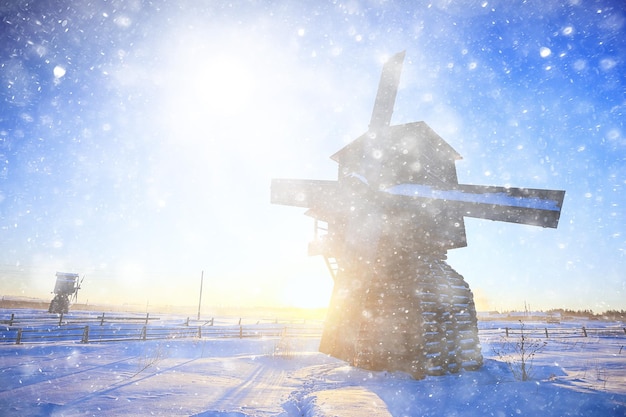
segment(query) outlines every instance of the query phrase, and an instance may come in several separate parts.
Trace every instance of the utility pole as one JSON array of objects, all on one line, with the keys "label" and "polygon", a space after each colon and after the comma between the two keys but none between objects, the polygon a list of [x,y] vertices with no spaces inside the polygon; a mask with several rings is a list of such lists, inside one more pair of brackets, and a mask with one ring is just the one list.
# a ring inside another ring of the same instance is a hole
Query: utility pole
[{"label": "utility pole", "polygon": [[202,271],[201,275],[200,292],[198,309],[197,320],[200,320],[201,308],[202,297],[203,285],[203,275],[204,271]]}]

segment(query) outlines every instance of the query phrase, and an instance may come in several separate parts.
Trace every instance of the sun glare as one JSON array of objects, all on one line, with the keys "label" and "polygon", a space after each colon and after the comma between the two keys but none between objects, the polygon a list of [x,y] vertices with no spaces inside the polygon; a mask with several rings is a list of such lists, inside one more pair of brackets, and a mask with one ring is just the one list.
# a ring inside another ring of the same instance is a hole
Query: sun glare
[{"label": "sun glare", "polygon": [[[264,161],[275,152],[280,136],[273,133],[280,127],[284,126],[286,122],[276,123],[281,114],[279,110],[285,107],[285,88],[276,88],[277,83],[285,81],[284,75],[289,73],[289,66],[283,63],[275,48],[263,40],[250,37],[235,37],[226,33],[203,33],[199,30],[193,33],[175,33],[163,45],[159,45],[163,62],[159,70],[157,123],[162,129],[169,147],[174,146],[177,150],[185,149],[192,157],[210,164],[223,164],[224,158],[240,158],[240,164]],[[220,36],[215,42],[206,42],[206,37]]]},{"label": "sun glare", "polygon": [[300,308],[326,308],[329,304],[332,291],[332,281],[329,276],[299,277],[284,287],[282,301],[284,305]]},{"label": "sun glare", "polygon": [[248,111],[252,102],[253,76],[243,63],[232,57],[224,56],[197,56],[191,53],[183,54],[167,75],[170,82],[164,87],[165,119],[171,131],[179,133],[184,131],[185,135],[176,135],[180,138],[189,138],[205,132],[210,129],[223,128],[243,118]]}]

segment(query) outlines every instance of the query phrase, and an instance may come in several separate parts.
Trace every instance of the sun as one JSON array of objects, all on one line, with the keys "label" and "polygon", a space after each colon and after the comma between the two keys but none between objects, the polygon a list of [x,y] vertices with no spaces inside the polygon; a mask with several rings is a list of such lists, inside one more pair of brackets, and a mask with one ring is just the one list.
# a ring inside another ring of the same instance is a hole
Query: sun
[{"label": "sun", "polygon": [[178,51],[173,63],[164,68],[163,84],[161,85],[162,101],[162,120],[179,139],[191,138],[196,140],[195,136],[204,135],[210,131],[217,131],[231,126],[244,119],[251,110],[255,85],[254,74],[249,66],[240,57],[219,52],[207,51],[188,45],[182,50]]},{"label": "sun", "polygon": [[155,122],[166,145],[171,149],[184,150],[194,158],[202,157],[204,161],[220,164],[225,155],[237,158],[248,158],[247,162],[260,164],[254,168],[265,168],[260,163],[273,155],[283,139],[280,132],[292,123],[285,119],[283,112],[292,95],[283,85],[290,74],[297,73],[284,63],[284,57],[274,45],[268,45],[265,40],[243,35],[236,36],[226,31],[218,34],[196,31],[171,33],[171,37],[158,46],[160,64],[155,70],[155,95],[154,106]]}]

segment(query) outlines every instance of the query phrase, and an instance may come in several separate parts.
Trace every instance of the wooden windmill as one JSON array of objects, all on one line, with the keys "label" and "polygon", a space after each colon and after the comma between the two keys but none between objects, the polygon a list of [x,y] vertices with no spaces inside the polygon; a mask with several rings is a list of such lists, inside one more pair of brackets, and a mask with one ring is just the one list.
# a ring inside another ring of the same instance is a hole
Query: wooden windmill
[{"label": "wooden windmill", "polygon": [[48,312],[50,313],[61,314],[68,313],[71,302],[76,302],[78,293],[81,287],[84,277],[79,282],[79,275],[75,273],[56,272],[56,280],[54,290],[55,295],[49,306]]},{"label": "wooden windmill", "polygon": [[389,126],[405,53],[401,52],[392,57],[384,66],[368,131],[330,157],[338,163],[338,181],[278,179],[272,180],[271,203],[308,208],[307,214],[315,220],[315,238],[309,246],[309,254],[323,256],[334,278],[334,288],[320,347],[321,351],[360,367],[373,370],[405,371],[416,377],[479,368],[482,363],[473,296],[465,280],[445,262],[447,250],[467,246],[463,217],[469,217],[557,228],[565,191],[458,184],[455,162],[462,157],[424,122]]}]

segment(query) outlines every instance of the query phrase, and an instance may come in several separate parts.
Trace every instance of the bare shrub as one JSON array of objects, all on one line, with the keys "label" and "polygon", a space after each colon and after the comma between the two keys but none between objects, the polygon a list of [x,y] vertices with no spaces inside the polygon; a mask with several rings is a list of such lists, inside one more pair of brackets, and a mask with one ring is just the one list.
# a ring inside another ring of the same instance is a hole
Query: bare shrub
[{"label": "bare shrub", "polygon": [[499,349],[494,347],[493,350],[496,355],[507,364],[515,379],[521,381],[527,381],[533,379],[533,363],[535,356],[543,350],[547,346],[547,341],[543,341],[539,339],[529,337],[525,332],[525,325],[520,319],[520,335],[512,340],[505,337]]},{"label": "bare shrub", "polygon": [[294,341],[287,334],[286,328],[281,333],[280,339],[275,342],[272,357],[278,357],[284,359],[292,359],[295,354]]},{"label": "bare shrub", "polygon": [[158,363],[165,359],[165,354],[164,349],[161,343],[155,345],[154,349],[151,349],[144,354],[144,355],[139,357],[138,365],[137,370],[130,378],[134,377],[146,370],[152,367],[157,367]]}]

